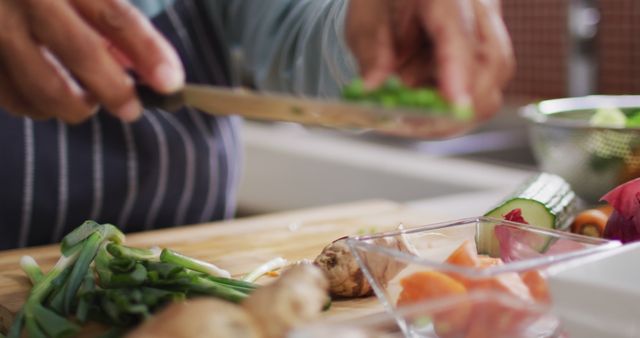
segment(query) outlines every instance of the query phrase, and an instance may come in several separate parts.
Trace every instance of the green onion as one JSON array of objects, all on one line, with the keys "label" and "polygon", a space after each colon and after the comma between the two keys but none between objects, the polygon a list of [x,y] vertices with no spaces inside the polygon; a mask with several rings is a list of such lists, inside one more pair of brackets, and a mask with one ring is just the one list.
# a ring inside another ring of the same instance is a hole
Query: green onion
[{"label": "green onion", "polygon": [[63,313],[70,314],[72,309],[73,302],[81,283],[96,255],[104,241],[111,240],[120,243],[124,240],[124,235],[115,226],[108,224],[102,224],[95,232],[85,239],[77,261],[74,265],[70,275],[64,287],[63,304]]},{"label": "green onion", "polygon": [[208,279],[200,277],[197,277],[192,280],[190,284],[184,285],[187,289],[187,290],[209,295],[213,296],[230,301],[230,302],[239,303],[247,298],[247,294],[224,285],[219,283],[214,282]]},{"label": "green onion", "polygon": [[23,327],[24,321],[24,309],[23,307],[16,315],[13,320],[13,322],[7,333],[7,338],[12,337],[17,338],[21,336],[21,331]]},{"label": "green onion", "polygon": [[214,265],[210,263],[193,258],[182,255],[169,249],[163,249],[159,259],[163,262],[176,264],[192,270],[197,271],[211,275],[219,277],[230,278],[231,276],[229,272],[225,270],[221,269]]},{"label": "green onion", "polygon": [[15,318],[7,337],[19,338],[24,330],[29,337],[47,337],[64,338],[74,336],[81,328],[64,316],[73,315],[80,324],[90,319],[106,323],[116,327],[115,333],[123,333],[122,329],[139,323],[168,302],[200,295],[208,295],[237,303],[243,300],[259,286],[250,282],[232,279],[229,273],[209,263],[168,250],[141,249],[123,246],[124,235],[112,225],[88,221],[65,237],[60,249],[62,254],[55,266],[44,275],[32,257],[24,256],[21,260],[21,266],[33,284],[25,304]]},{"label": "green onion", "polygon": [[103,240],[103,234],[99,231],[97,231],[85,240],[84,246],[80,252],[77,262],[75,263],[66,283],[64,287],[63,300],[63,312],[66,314],[70,314],[73,300],[74,300],[79,287],[91,264]]},{"label": "green onion", "polygon": [[136,263],[132,271],[124,273],[114,273],[111,277],[111,279],[108,286],[112,288],[125,287],[138,286],[142,285],[145,281],[147,277],[147,271],[145,267],[140,263]]},{"label": "green onion", "polygon": [[86,322],[88,318],[89,310],[94,299],[94,294],[96,289],[95,280],[92,272],[90,270],[85,277],[83,282],[78,292],[78,303],[75,316],[82,323]]},{"label": "green onion", "polygon": [[23,256],[20,261],[20,265],[22,269],[27,275],[33,285],[37,284],[44,276],[39,266],[33,257],[29,256]]},{"label": "green onion", "polygon": [[48,295],[52,291],[54,284],[53,282],[56,278],[64,273],[66,269],[73,267],[73,265],[79,257],[79,251],[70,256],[61,256],[56,264],[31,290],[26,303],[27,305],[32,304],[41,303]]},{"label": "green onion", "polygon": [[85,221],[84,223],[75,229],[64,237],[61,243],[61,250],[64,255],[67,255],[67,251],[87,238],[91,235],[102,226],[94,221]]},{"label": "green onion", "polygon": [[[45,335],[35,319],[35,312],[39,310],[38,308],[54,288],[53,281],[58,277],[63,274],[65,270],[71,268],[79,256],[79,252],[76,252],[69,256],[61,256],[55,266],[34,285],[29,294],[22,312],[21,318],[16,318],[10,332],[9,337],[14,338],[18,338],[22,330],[22,325],[25,325],[29,337],[44,337]],[[50,325],[60,325],[56,321]],[[47,326],[47,322],[43,322],[44,325]],[[53,331],[53,328],[46,331]]]},{"label": "green onion", "polygon": [[258,288],[258,286],[254,283],[242,280],[238,280],[229,278],[218,277],[212,276],[207,276],[206,278],[218,283],[225,285],[240,291],[244,290],[248,293]]},{"label": "green onion", "polygon": [[112,257],[109,253],[106,248],[107,244],[103,244],[98,251],[95,258],[94,263],[94,268],[97,274],[98,278],[98,284],[103,287],[106,287],[110,282],[112,274],[113,274],[109,268],[109,263]]},{"label": "green onion", "polygon": [[114,258],[108,262],[108,268],[112,271],[116,273],[120,273],[129,272],[134,269],[137,262],[136,260],[130,258],[120,257],[116,257]]},{"label": "green onion", "polygon": [[235,279],[229,278],[217,277],[202,273],[194,271],[189,270],[185,270],[186,274],[190,278],[198,277],[207,279],[223,286],[228,287],[246,294],[249,294],[258,288],[258,285],[253,283]]},{"label": "green onion", "polygon": [[449,104],[435,89],[427,88],[413,88],[406,86],[396,77],[389,77],[379,88],[371,90],[367,90],[362,79],[357,78],[343,87],[342,96],[345,100],[358,103],[372,104],[379,105],[386,109],[403,108],[422,110],[431,114],[442,114],[450,112],[455,119],[464,120],[469,120],[473,118],[473,112],[472,107],[468,106],[463,107]]},{"label": "green onion", "polygon": [[25,315],[25,325],[27,332],[27,336],[30,338],[48,338],[45,333],[38,325],[33,315]]},{"label": "green onion", "polygon": [[261,265],[241,279],[244,281],[249,282],[254,282],[263,275],[271,271],[283,268],[288,263],[285,259],[281,257],[277,257]]},{"label": "green onion", "polygon": [[107,248],[108,252],[115,257],[122,258],[126,257],[138,260],[158,261],[160,257],[160,250],[146,249],[135,248],[129,247],[123,245],[112,243],[108,243]]},{"label": "green onion", "polygon": [[33,316],[40,327],[49,337],[73,337],[81,328],[65,318],[46,308],[40,304],[35,304],[32,309]]}]

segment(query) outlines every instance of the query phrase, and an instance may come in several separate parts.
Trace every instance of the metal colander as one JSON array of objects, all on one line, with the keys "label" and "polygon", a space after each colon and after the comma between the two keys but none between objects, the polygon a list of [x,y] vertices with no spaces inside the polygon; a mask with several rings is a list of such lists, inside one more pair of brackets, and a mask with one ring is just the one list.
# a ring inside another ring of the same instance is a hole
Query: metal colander
[{"label": "metal colander", "polygon": [[576,193],[588,202],[596,202],[607,192],[618,185],[636,177],[640,177],[640,128],[603,128],[590,126],[588,121],[598,108],[607,107],[616,107],[628,114],[640,110],[640,96],[592,96],[549,100],[526,106],[521,110],[521,115],[531,122],[529,136],[533,151],[541,170],[559,175],[569,182]]}]

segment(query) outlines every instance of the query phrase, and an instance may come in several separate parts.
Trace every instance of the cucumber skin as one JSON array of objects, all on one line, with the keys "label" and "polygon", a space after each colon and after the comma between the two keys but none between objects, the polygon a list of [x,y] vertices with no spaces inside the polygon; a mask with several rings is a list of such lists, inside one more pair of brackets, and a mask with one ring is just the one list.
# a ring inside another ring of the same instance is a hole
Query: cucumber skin
[{"label": "cucumber skin", "polygon": [[[485,214],[486,216],[498,219],[502,219],[503,215],[510,210],[506,210],[509,204],[518,204],[517,207],[523,209],[523,214],[532,213],[531,208],[527,213],[526,205],[529,201],[533,209],[543,209],[551,221],[547,223],[535,222],[531,225],[539,226],[545,228],[565,230],[568,228],[572,220],[574,212],[577,206],[577,198],[567,182],[559,176],[546,173],[542,173],[535,176],[526,182],[510,195],[502,202]],[[493,257],[499,257],[500,253],[499,246],[492,227],[484,227],[484,233],[477,232],[476,237],[476,242],[479,253],[483,254],[487,254]],[[551,243],[551,238],[547,243],[540,248],[538,248],[539,252],[543,252],[548,248]]]},{"label": "cucumber skin", "polygon": [[[508,204],[523,203],[529,203],[537,205],[541,207],[546,210],[552,221],[547,224],[542,224],[539,222],[529,223],[529,224],[545,228],[556,229],[555,225],[557,218],[556,216],[548,206],[541,202],[536,200],[527,198],[516,197],[504,202],[490,211],[483,216],[491,217],[497,219],[503,219],[505,212],[499,211],[504,209],[504,211],[508,212],[517,208],[522,209],[522,206],[511,208],[505,208]],[[525,217],[525,221],[530,222],[526,219]]]},{"label": "cucumber skin", "polygon": [[531,200],[543,205],[550,215],[554,217],[553,229],[566,230],[571,223],[574,213],[577,207],[577,198],[570,186],[566,181],[557,175],[546,173],[541,173],[530,179],[517,189],[503,201],[486,213],[485,216],[494,217],[493,213],[515,199],[524,200]]}]

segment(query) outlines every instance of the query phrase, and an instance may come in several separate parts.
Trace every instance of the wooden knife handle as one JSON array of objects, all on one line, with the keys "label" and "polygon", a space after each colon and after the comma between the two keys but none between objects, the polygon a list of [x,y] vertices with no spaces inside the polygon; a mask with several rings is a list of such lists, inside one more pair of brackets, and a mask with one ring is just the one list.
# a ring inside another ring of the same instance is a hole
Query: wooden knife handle
[{"label": "wooden knife handle", "polygon": [[185,105],[183,92],[181,91],[171,94],[162,94],[157,92],[148,86],[141,84],[136,84],[136,92],[144,107],[149,108],[157,108],[173,112],[177,110]]}]

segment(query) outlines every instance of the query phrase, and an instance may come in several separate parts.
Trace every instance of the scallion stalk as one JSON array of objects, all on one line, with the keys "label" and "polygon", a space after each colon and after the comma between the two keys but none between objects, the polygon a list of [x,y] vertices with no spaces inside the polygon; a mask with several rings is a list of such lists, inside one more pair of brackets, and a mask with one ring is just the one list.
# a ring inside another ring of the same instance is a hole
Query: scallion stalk
[{"label": "scallion stalk", "polygon": [[115,257],[124,258],[131,258],[137,260],[158,261],[160,258],[161,250],[145,249],[128,247],[120,244],[112,243],[107,244],[107,251]]},{"label": "scallion stalk", "polygon": [[44,333],[35,320],[35,316],[34,312],[38,310],[36,307],[41,305],[44,300],[51,292],[54,288],[54,280],[75,263],[79,255],[77,251],[69,256],[61,256],[55,266],[34,285],[30,292],[23,309],[21,318],[16,318],[9,334],[9,338],[19,338],[22,330],[23,323],[27,329],[28,337],[44,337]]},{"label": "scallion stalk", "polygon": [[61,252],[66,256],[68,250],[83,241],[91,235],[101,227],[101,225],[93,221],[85,221],[83,224],[76,228],[64,237],[61,243]]},{"label": "scallion stalk", "polygon": [[271,271],[277,270],[282,268],[287,265],[288,261],[281,257],[277,257],[261,265],[257,268],[242,278],[243,281],[250,282],[254,282],[263,275]]},{"label": "scallion stalk", "polygon": [[39,304],[35,304],[32,308],[32,313],[39,327],[50,337],[73,337],[80,329],[80,327],[63,317]]},{"label": "scallion stalk", "polygon": [[208,274],[214,276],[219,277],[230,278],[231,276],[229,272],[218,267],[210,263],[186,256],[166,248],[162,250],[160,257],[161,262],[170,263],[176,264],[192,270]]},{"label": "scallion stalk", "polygon": [[30,280],[33,285],[37,284],[43,277],[44,275],[40,267],[33,257],[29,256],[23,256],[20,261],[20,266],[26,274]]},{"label": "scallion stalk", "polygon": [[247,294],[224,285],[202,277],[197,277],[188,285],[185,286],[192,291],[217,297],[223,299],[236,303],[240,303],[242,301],[247,298]]}]

